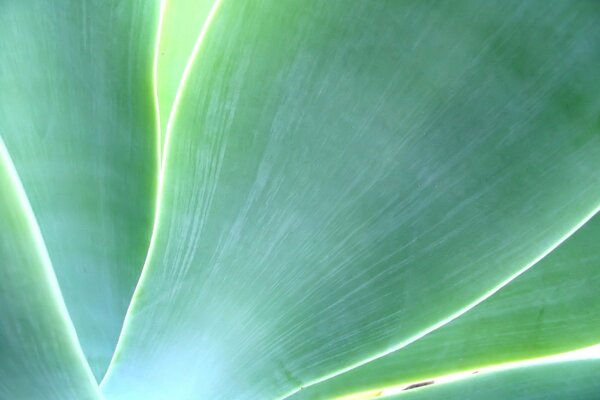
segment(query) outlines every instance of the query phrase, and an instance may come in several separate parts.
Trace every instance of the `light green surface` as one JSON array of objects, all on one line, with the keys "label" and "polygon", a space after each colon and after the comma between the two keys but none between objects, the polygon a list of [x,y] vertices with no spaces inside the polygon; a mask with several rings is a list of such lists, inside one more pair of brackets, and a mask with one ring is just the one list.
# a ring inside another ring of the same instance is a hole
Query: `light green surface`
[{"label": "light green surface", "polygon": [[307,399],[326,399],[374,390],[405,383],[424,381],[440,376],[515,361],[546,356],[586,347],[600,342],[600,303],[597,298],[600,291],[600,216],[596,216],[569,239],[528,272],[516,279],[496,294],[463,316],[408,347],[323,383],[308,388],[291,397],[292,400]]},{"label": "light green surface", "polygon": [[[0,399],[69,400],[324,399],[574,350],[598,343],[600,322],[600,216],[589,220],[600,207],[600,3],[552,1],[314,0],[163,0],[0,0]],[[454,383],[413,390],[397,397],[437,399],[592,399],[600,392],[598,360],[570,362],[491,373]],[[118,339],[117,351],[99,391],[97,386],[109,364]]]},{"label": "light green surface", "polygon": [[474,377],[465,381],[459,381],[443,385],[430,386],[395,396],[385,398],[391,400],[474,400],[479,399],[496,400],[596,400],[600,391],[600,381],[598,377],[600,373],[600,360],[585,360],[522,368]]},{"label": "light green surface", "polygon": [[164,155],[165,171],[159,222],[150,261],[140,282],[110,374],[101,387],[108,400],[277,398],[395,347],[473,303],[557,244],[600,203],[599,65],[599,8],[595,2],[532,1],[487,2],[375,1],[267,1],[242,3],[223,0],[209,28],[178,106]]},{"label": "light green surface", "polygon": [[0,5],[0,133],[12,157],[42,231],[64,298],[85,352],[98,380],[102,377],[112,355],[128,305],[146,255],[154,210],[157,161],[152,92],[152,61],[159,4],[145,0],[116,1],[92,0],[2,0]]},{"label": "light green surface", "polygon": [[0,138],[0,378],[0,400],[97,400],[101,399],[96,383],[77,341],[76,335],[62,299],[54,273],[37,225],[4,144]]},{"label": "light green surface", "polygon": [[210,0],[162,0],[162,16],[155,74],[160,121],[160,149],[164,148],[166,132],[166,127],[181,80],[190,55],[206,21],[214,1]]}]

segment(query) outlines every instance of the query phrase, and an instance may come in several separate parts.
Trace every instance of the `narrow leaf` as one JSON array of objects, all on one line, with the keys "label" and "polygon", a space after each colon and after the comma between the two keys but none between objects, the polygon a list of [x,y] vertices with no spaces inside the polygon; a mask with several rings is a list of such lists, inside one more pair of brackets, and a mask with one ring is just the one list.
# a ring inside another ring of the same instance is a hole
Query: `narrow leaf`
[{"label": "narrow leaf", "polygon": [[70,320],[36,221],[10,158],[0,137],[0,217],[0,399],[46,400],[97,400],[101,398],[93,376],[79,345],[75,331]]},{"label": "narrow leaf", "polygon": [[387,398],[395,400],[461,400],[471,398],[483,398],[489,400],[562,400],[567,399],[594,400],[600,392],[600,382],[597,377],[600,372],[600,360],[592,359],[521,368],[499,372],[494,374],[475,376],[464,381],[458,381],[442,385],[432,385]]},{"label": "narrow leaf", "polygon": [[128,305],[147,251],[155,202],[157,160],[152,95],[152,62],[158,3],[144,0],[122,1],[84,0],[22,0],[2,2],[0,20],[0,131],[12,156],[38,221],[70,313],[87,357],[98,380],[102,377],[112,355]]}]

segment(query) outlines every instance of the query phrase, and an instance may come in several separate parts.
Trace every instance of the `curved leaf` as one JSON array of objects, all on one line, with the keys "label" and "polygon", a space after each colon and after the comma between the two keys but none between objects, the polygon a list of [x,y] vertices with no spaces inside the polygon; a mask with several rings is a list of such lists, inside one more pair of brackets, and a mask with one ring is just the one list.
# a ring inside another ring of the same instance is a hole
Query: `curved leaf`
[{"label": "curved leaf", "polygon": [[155,198],[156,145],[152,99],[152,63],[155,22],[159,4],[145,0],[122,1],[78,0],[20,0],[3,2],[0,16],[0,131],[12,156],[37,218],[55,268],[58,280],[84,350],[97,378],[102,376],[112,355],[126,311],[144,260],[150,235]]},{"label": "curved leaf", "polygon": [[494,365],[541,357],[585,347],[597,343],[600,336],[600,304],[597,299],[600,288],[600,216],[596,216],[570,238],[528,272],[517,278],[503,289],[468,313],[404,349],[395,352],[347,373],[301,391],[290,399],[327,399],[372,391],[406,382],[428,381],[432,378]]},{"label": "curved leaf", "polygon": [[598,9],[592,3],[463,1],[448,3],[420,1],[307,2],[273,1],[237,3],[223,1],[201,46],[166,141],[160,217],[153,249],[126,321],[125,330],[103,390],[109,399],[276,398],[401,348],[459,310],[465,311],[522,272],[562,241],[597,205],[600,194],[600,140],[597,123],[600,50],[590,38],[598,36]]},{"label": "curved leaf", "polygon": [[158,125],[160,129],[159,150],[162,154],[167,126],[175,101],[176,94],[181,84],[185,79],[185,72],[188,60],[193,51],[197,39],[210,16],[212,7],[218,0],[162,0],[159,28],[159,40],[156,54],[155,67],[156,98],[159,118]]},{"label": "curved leaf", "polygon": [[387,398],[398,400],[416,400],[420,399],[433,400],[439,399],[450,400],[458,400],[480,398],[491,400],[561,400],[565,399],[594,400],[600,392],[600,383],[597,378],[600,371],[600,360],[596,359],[551,364],[504,371],[493,374],[476,376],[470,379],[442,385],[434,385]]}]

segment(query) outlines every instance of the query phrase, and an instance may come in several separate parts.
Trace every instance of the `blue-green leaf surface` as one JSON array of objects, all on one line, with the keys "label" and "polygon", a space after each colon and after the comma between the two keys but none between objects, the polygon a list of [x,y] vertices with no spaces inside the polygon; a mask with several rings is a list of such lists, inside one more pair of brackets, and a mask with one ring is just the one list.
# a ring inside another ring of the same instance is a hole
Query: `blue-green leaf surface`
[{"label": "blue-green leaf surface", "polygon": [[152,85],[152,64],[159,3],[145,0],[120,1],[88,0],[16,0],[0,2],[0,133],[12,157],[39,224],[70,314],[87,357],[98,380],[102,377],[112,355],[124,317],[146,255],[155,203],[157,159]]},{"label": "blue-green leaf surface", "polygon": [[158,216],[151,249],[114,358],[102,388],[108,399],[265,399],[283,397],[404,347],[480,302],[545,257],[594,213],[600,200],[599,81],[599,10],[595,2],[531,1],[486,2],[382,1],[264,1],[236,2],[224,0],[212,6],[216,11],[192,56],[191,67],[165,134]]},{"label": "blue-green leaf surface", "polygon": [[559,363],[509,370],[487,375],[476,376],[465,381],[454,382],[443,385],[433,385],[388,398],[395,400],[435,400],[439,399],[448,400],[478,399],[497,400],[562,400],[566,399],[587,400],[596,400],[600,391],[600,382],[597,377],[600,372],[600,360],[596,359]]},{"label": "blue-green leaf surface", "polygon": [[426,382],[436,377],[565,352],[587,347],[600,342],[600,304],[597,300],[600,289],[600,217],[596,216],[565,242],[531,269],[469,312],[411,345],[349,372],[301,391],[290,399],[326,399],[363,393],[378,393],[382,388],[418,382]]},{"label": "blue-green leaf surface", "polygon": [[4,143],[0,138],[0,375],[0,398],[10,400],[101,400],[101,395],[77,340],[76,334],[66,309],[38,226]]}]

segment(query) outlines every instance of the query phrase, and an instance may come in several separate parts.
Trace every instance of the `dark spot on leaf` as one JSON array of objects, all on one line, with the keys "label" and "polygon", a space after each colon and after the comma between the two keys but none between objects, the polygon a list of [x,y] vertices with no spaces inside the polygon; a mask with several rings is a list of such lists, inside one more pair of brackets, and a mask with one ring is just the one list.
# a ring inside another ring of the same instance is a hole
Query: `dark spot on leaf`
[{"label": "dark spot on leaf", "polygon": [[434,381],[430,380],[432,381],[425,381],[412,384],[408,386],[404,389],[402,390],[404,391],[413,389],[434,384]]}]

